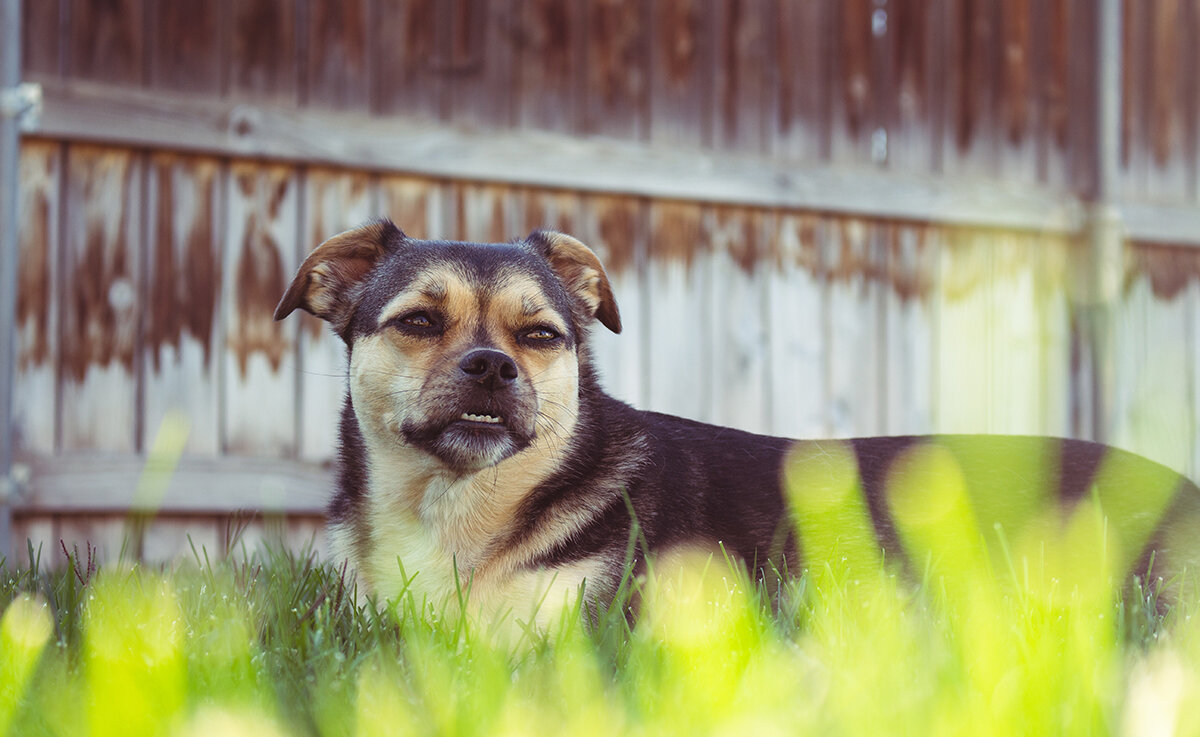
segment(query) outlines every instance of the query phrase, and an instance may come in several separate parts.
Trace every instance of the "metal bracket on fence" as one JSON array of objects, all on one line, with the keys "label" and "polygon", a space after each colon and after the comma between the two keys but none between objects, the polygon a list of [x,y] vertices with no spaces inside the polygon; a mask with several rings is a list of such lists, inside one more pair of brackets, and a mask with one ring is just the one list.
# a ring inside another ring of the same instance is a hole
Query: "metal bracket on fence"
[{"label": "metal bracket on fence", "polygon": [[36,129],[40,121],[43,99],[43,93],[41,85],[36,83],[23,83],[13,87],[0,89],[0,117],[15,119],[19,128],[26,132]]}]

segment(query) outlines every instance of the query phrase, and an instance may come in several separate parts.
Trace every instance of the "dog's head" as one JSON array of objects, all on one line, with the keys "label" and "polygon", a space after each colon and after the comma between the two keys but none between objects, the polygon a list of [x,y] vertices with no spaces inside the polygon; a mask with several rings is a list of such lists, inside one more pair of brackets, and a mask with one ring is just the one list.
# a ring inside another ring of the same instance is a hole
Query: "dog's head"
[{"label": "dog's head", "polygon": [[503,245],[411,240],[389,221],[380,221],[334,236],[310,253],[274,312],[278,321],[299,307],[331,323],[350,351],[350,390],[356,416],[365,433],[376,442],[402,444],[424,452],[455,473],[470,473],[496,464],[532,445],[542,433],[569,437],[578,409],[581,368],[581,344],[593,319],[619,333],[620,318],[605,271],[596,255],[579,240],[557,232],[536,231],[522,241]]}]

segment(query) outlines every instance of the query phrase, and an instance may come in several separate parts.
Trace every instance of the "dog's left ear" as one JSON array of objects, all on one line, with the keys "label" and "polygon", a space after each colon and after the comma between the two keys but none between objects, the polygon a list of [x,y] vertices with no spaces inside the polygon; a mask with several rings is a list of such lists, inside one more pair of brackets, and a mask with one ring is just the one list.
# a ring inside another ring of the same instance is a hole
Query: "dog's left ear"
[{"label": "dog's left ear", "polygon": [[405,238],[404,234],[389,220],[380,220],[333,236],[314,249],[300,266],[295,277],[274,312],[274,320],[281,320],[299,308],[331,323],[340,334],[348,324],[355,300],[353,287],[359,284],[384,255],[398,246]]},{"label": "dog's left ear", "polygon": [[621,333],[621,321],[617,305],[606,273],[599,259],[593,251],[576,238],[555,231],[539,230],[533,232],[527,240],[538,248],[570,292],[585,305],[593,316],[614,333]]}]

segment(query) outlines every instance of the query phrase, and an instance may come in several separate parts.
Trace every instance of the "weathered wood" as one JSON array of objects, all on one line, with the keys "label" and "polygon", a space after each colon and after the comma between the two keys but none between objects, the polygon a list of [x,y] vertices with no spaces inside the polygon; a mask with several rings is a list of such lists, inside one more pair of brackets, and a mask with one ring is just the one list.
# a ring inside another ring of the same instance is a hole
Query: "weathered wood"
[{"label": "weathered wood", "polygon": [[714,35],[711,17],[703,0],[662,0],[652,3],[650,58],[650,139],[661,144],[698,148],[711,140],[711,58]]},{"label": "weathered wood", "polygon": [[299,99],[299,70],[297,4],[292,0],[239,0],[231,4],[231,23],[228,77],[231,97],[242,99],[265,100],[294,105]]},{"label": "weathered wood", "polygon": [[307,60],[303,86],[306,104],[343,110],[365,110],[369,108],[372,83],[372,67],[369,56],[373,51],[369,9],[371,0],[309,0],[307,8]]},{"label": "weathered wood", "polygon": [[516,230],[509,237],[523,237],[535,229],[557,230],[577,237],[581,225],[582,209],[582,200],[577,192],[535,189],[518,192],[520,210],[516,220]]},{"label": "weathered wood", "polygon": [[100,3],[83,0],[68,0],[69,27],[66,74],[73,77],[136,86],[144,81],[145,28],[144,19],[144,0],[116,0]]},{"label": "weathered wood", "polygon": [[445,90],[439,70],[443,62],[438,31],[438,7],[446,4],[431,0],[375,0],[376,9],[373,26],[374,35],[372,110],[378,113],[429,121],[436,120],[444,115]]},{"label": "weathered wood", "polygon": [[948,68],[948,83],[946,101],[947,126],[943,136],[943,170],[950,174],[974,174],[995,170],[998,165],[998,152],[996,108],[999,17],[996,0],[950,0],[947,7],[950,32],[946,49]]},{"label": "weathered wood", "polygon": [[648,134],[648,62],[649,24],[647,16],[649,5],[641,0],[586,0],[586,82],[583,93],[581,132],[641,140]]},{"label": "weathered wood", "polygon": [[645,329],[648,307],[644,286],[647,252],[645,203],[632,198],[605,196],[590,196],[585,198],[583,220],[578,236],[596,252],[606,269],[622,318],[622,333],[617,335],[596,324],[592,328],[593,355],[599,370],[602,386],[612,395],[627,402],[644,406],[647,394]]},{"label": "weathered wood", "polygon": [[1188,153],[1189,146],[1186,137],[1194,140],[1198,133],[1195,127],[1187,127],[1195,118],[1189,111],[1195,103],[1194,86],[1196,37],[1186,0],[1159,0],[1141,5],[1140,12],[1148,14],[1151,34],[1149,64],[1148,140],[1143,142],[1144,155],[1148,156],[1150,168],[1146,197],[1154,201],[1182,201],[1187,200],[1189,169],[1193,162]]},{"label": "weathered wood", "polygon": [[439,16],[439,48],[440,56],[436,68],[440,84],[445,88],[444,109],[446,117],[462,126],[477,129],[506,129],[514,124],[517,112],[514,105],[517,94],[516,53],[519,0],[491,0],[483,4],[472,0],[441,0],[437,3]]},{"label": "weathered wood", "polygon": [[992,407],[990,378],[991,356],[990,296],[988,286],[992,265],[992,243],[981,231],[957,230],[945,232],[940,249],[936,299],[935,367],[934,426],[939,433],[986,432],[991,429],[990,411]]},{"label": "weathered wood", "polygon": [[646,408],[705,421],[711,419],[712,369],[710,358],[713,354],[709,325],[713,308],[709,300],[712,276],[709,225],[700,206],[686,203],[652,202],[650,206],[650,234],[647,270],[647,294],[654,296],[642,305],[648,311],[645,318],[647,363],[650,368],[646,396]]},{"label": "weathered wood", "polygon": [[882,128],[877,103],[878,97],[886,92],[878,88],[873,70],[872,19],[873,0],[842,0],[834,4],[836,9],[825,17],[827,28],[823,31],[834,43],[830,58],[831,72],[827,82],[830,87],[829,101],[831,118],[830,155],[833,162],[868,163],[872,161],[872,136]]},{"label": "weathered wood", "polygon": [[145,300],[148,307],[143,318],[142,373],[144,388],[143,426],[153,433],[169,412],[183,412],[189,424],[186,452],[215,456],[220,450],[219,418],[220,320],[218,313],[221,298],[223,242],[218,238],[220,216],[217,205],[220,165],[215,159],[156,154],[150,159],[149,186],[144,203],[149,212],[146,258]]},{"label": "weathered wood", "polygon": [[67,450],[80,449],[127,451],[137,448],[137,394],[140,316],[144,307],[139,303],[141,163],[131,151],[73,145],[67,152],[66,222],[62,290],[62,339],[60,351],[61,447]]},{"label": "weathered wood", "polygon": [[378,187],[379,198],[378,215],[389,217],[406,234],[415,238],[447,238],[452,236],[443,226],[442,186],[437,182],[423,178],[392,176],[385,176],[379,178]]},{"label": "weathered wood", "polygon": [[39,78],[43,76],[58,77],[62,72],[62,33],[63,29],[60,3],[43,0],[22,0],[22,68],[25,73]]},{"label": "weathered wood", "polygon": [[708,319],[711,352],[705,361],[711,365],[712,421],[760,434],[769,431],[770,385],[767,381],[768,353],[767,293],[764,288],[765,270],[762,264],[767,234],[772,225],[764,212],[737,208],[712,208],[710,232],[712,274],[709,283],[711,292],[703,298],[711,306]]},{"label": "weathered wood", "polygon": [[1191,413],[1191,364],[1194,352],[1189,342],[1193,317],[1189,311],[1192,303],[1187,298],[1188,285],[1197,269],[1195,251],[1136,245],[1131,252],[1132,260],[1125,293],[1118,309],[1114,355],[1118,358],[1114,380],[1113,442],[1181,471],[1188,471],[1193,456],[1194,420]]},{"label": "weathered wood", "polygon": [[147,562],[160,562],[185,561],[202,565],[206,559],[215,563],[221,555],[221,541],[218,528],[218,518],[183,519],[155,518],[140,531],[139,558]]},{"label": "weathered wood", "polygon": [[223,367],[223,452],[285,458],[295,455],[297,442],[296,371],[294,356],[299,321],[274,322],[273,310],[297,267],[298,215],[299,197],[296,173],[289,167],[236,162],[229,169],[227,187],[228,206],[221,306],[225,344]]},{"label": "weathered wood", "polygon": [[986,288],[991,301],[987,318],[990,361],[989,431],[1011,434],[1036,434],[1042,429],[1042,407],[1043,347],[1041,333],[1042,323],[1037,292],[1036,255],[1037,242],[1025,236],[1008,234],[990,234],[992,242],[992,256]]},{"label": "weathered wood", "polygon": [[768,127],[772,122],[776,99],[774,91],[778,83],[773,62],[777,57],[771,45],[777,38],[771,31],[775,6],[771,0],[717,0],[712,7],[714,34],[712,111],[713,148],[750,153],[766,153],[770,142]]},{"label": "weathered wood", "polygon": [[932,222],[1055,232],[1076,232],[1081,222],[1079,200],[1060,192],[980,178],[944,179],[830,168],[800,168],[783,161],[772,163],[610,140],[583,141],[575,138],[526,133],[463,133],[411,121],[383,120],[313,111],[301,114],[270,107],[220,106],[162,93],[150,95],[107,87],[50,83],[39,135],[73,140],[125,141],[131,145],[215,152],[237,158],[260,157],[420,175],[432,177],[766,207],[780,207]]},{"label": "weathered wood", "polygon": [[885,388],[883,429],[888,434],[919,434],[931,432],[934,428],[932,412],[934,385],[932,356],[934,343],[933,290],[938,253],[936,240],[927,227],[907,224],[883,224],[879,235],[883,239],[885,269],[882,290],[884,317],[885,348],[881,357]]},{"label": "weathered wood", "polygon": [[126,454],[65,454],[57,457],[33,459],[30,492],[17,498],[15,510],[18,515],[58,515],[123,514],[127,512],[153,512],[169,515],[227,515],[239,509],[259,510],[292,515],[322,515],[333,482],[331,471],[311,464],[236,457],[210,458],[184,456],[164,479],[165,485],[156,489],[158,496],[138,497],[137,490],[146,470],[146,457]]},{"label": "weathered wood", "polygon": [[936,0],[909,0],[903,3],[889,4],[884,10],[887,20],[888,56],[884,61],[889,73],[889,105],[883,117],[887,133],[887,162],[890,169],[917,172],[934,170],[934,120],[942,94],[940,79],[945,51],[935,24],[941,21]]},{"label": "weathered wood", "polygon": [[827,437],[830,430],[828,420],[829,377],[826,364],[828,332],[826,328],[827,290],[821,263],[821,245],[828,220],[811,214],[781,213],[776,219],[777,226],[771,239],[767,270],[768,318],[770,349],[769,392],[772,433],[788,437],[805,438]]},{"label": "weathered wood", "polygon": [[1040,371],[1041,422],[1039,433],[1063,437],[1071,435],[1071,343],[1070,318],[1072,310],[1068,285],[1070,260],[1074,243],[1068,238],[1042,234],[1031,247],[1034,251],[1032,268],[1034,272],[1037,308],[1040,319],[1041,356]]},{"label": "weathered wood", "polygon": [[[526,0],[515,10],[517,45],[515,52],[515,110],[514,121],[517,126],[576,133],[581,129],[581,109],[584,90],[584,66],[587,47],[584,38],[586,9],[583,2],[564,2],[560,0]],[[507,97],[512,93],[501,87],[490,90],[490,94]]]},{"label": "weathered wood", "polygon": [[880,434],[883,430],[885,398],[884,369],[885,347],[882,275],[884,252],[879,226],[860,219],[843,219],[825,233],[827,239],[822,245],[828,293],[828,350],[830,430],[834,437]]},{"label": "weathered wood", "polygon": [[215,96],[221,92],[221,67],[224,51],[221,47],[221,0],[189,0],[185,2],[147,2],[149,61],[148,66],[149,84],[154,87]]},{"label": "weathered wood", "polygon": [[22,145],[19,178],[21,187],[15,345],[16,362],[13,394],[15,445],[18,451],[49,453],[55,449],[58,375],[61,295],[57,287],[62,264],[59,256],[61,209],[60,195],[63,172],[61,147],[54,143],[29,141]]},{"label": "weathered wood", "polygon": [[773,45],[776,57],[773,65],[778,76],[776,128],[773,133],[773,152],[789,161],[818,162],[830,159],[830,115],[828,78],[832,55],[826,45],[830,43],[826,29],[828,15],[834,6],[824,0],[779,3],[773,31],[775,38]]},{"label": "weathered wood", "polygon": [[[300,428],[299,454],[302,459],[320,462],[332,460],[337,442],[337,431],[341,407],[346,388],[347,361],[344,342],[331,331],[326,323],[306,313],[301,313],[297,356],[299,371],[298,407]],[[296,245],[295,259],[298,264],[319,243],[340,232],[363,223],[372,216],[370,182],[365,174],[325,169],[312,169],[307,173],[303,209],[306,220]]]},{"label": "weathered wood", "polygon": [[1014,0],[998,4],[999,20],[998,47],[998,110],[999,122],[997,130],[1002,170],[1007,176],[1022,181],[1038,181],[1038,144],[1037,125],[1041,122],[1040,96],[1036,94],[1036,77],[1043,72],[1035,51],[1037,36],[1045,34],[1045,27],[1035,26],[1035,5],[1043,5],[1030,0]]},{"label": "weathered wood", "polygon": [[479,242],[505,242],[518,235],[520,212],[519,204],[511,189],[502,186],[471,184],[455,185],[455,192],[457,220],[454,238]]}]

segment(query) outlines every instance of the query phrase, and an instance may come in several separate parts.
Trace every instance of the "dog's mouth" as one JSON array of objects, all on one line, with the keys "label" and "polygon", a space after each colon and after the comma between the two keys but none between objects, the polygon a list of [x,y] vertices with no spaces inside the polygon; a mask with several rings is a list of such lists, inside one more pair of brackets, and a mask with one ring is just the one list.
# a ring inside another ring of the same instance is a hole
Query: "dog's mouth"
[{"label": "dog's mouth", "polygon": [[486,425],[504,425],[504,418],[500,416],[494,415],[487,413],[477,413],[463,412],[458,420],[470,423],[476,423]]}]

